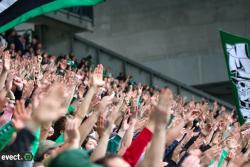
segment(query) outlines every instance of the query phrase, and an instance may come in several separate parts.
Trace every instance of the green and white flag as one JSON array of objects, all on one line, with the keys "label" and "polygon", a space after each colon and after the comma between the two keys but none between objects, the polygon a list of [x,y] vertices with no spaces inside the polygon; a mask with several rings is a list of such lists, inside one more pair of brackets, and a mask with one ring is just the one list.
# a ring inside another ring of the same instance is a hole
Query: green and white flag
[{"label": "green and white flag", "polygon": [[222,41],[222,44],[226,60],[226,61],[229,77],[231,81],[233,89],[233,94],[237,110],[239,121],[242,125],[245,122],[250,122],[250,59],[249,55],[250,40],[242,37],[237,36],[224,32],[221,31],[220,33]]},{"label": "green and white flag", "polygon": [[0,0],[0,33],[5,31],[21,23],[22,23],[31,18],[42,14],[64,8],[76,6],[86,6],[95,5],[104,1],[105,0]]}]

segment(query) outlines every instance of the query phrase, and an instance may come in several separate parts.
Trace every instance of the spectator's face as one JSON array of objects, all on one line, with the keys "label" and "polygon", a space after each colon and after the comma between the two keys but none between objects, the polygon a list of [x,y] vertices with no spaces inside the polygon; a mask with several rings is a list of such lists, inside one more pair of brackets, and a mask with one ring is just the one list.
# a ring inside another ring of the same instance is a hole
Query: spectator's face
[{"label": "spectator's face", "polygon": [[22,54],[22,53],[19,49],[17,52],[17,56],[21,56]]},{"label": "spectator's face", "polygon": [[15,50],[15,44],[11,43],[13,44],[10,44],[10,48],[11,50]]},{"label": "spectator's face", "polygon": [[68,60],[64,59],[60,61],[60,65],[59,63],[61,69],[65,70],[66,69],[68,65],[67,66],[67,61]]},{"label": "spectator's face", "polygon": [[26,39],[23,37],[21,37],[20,40],[22,43],[26,43]]},{"label": "spectator's face", "polygon": [[40,42],[37,46],[37,49],[42,49],[42,44]]},{"label": "spectator's face", "polygon": [[109,159],[107,162],[107,166],[110,167],[130,167],[130,165],[125,161],[121,158],[117,157],[115,158]]},{"label": "spectator's face", "polygon": [[49,61],[54,63],[56,59],[56,57],[55,56],[51,56],[49,60],[51,60]]},{"label": "spectator's face", "polygon": [[32,53],[34,52],[33,48],[29,48],[29,52]]},{"label": "spectator's face", "polygon": [[37,43],[37,39],[35,38],[32,39],[32,44],[36,44]]},{"label": "spectator's face", "polygon": [[12,31],[11,34],[11,36],[15,36],[16,35],[16,31]]},{"label": "spectator's face", "polygon": [[86,144],[85,145],[85,149],[87,150],[96,149],[94,148],[98,145],[97,144],[96,140],[89,138]]},{"label": "spectator's face", "polygon": [[36,55],[41,55],[41,50],[39,49],[37,50],[36,51]]}]

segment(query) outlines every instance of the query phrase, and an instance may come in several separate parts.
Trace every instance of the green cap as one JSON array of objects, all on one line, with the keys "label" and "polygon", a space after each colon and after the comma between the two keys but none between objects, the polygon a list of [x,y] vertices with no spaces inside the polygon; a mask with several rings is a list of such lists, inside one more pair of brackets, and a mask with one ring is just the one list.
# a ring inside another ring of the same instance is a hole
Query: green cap
[{"label": "green cap", "polygon": [[49,163],[49,167],[103,167],[100,165],[98,165],[91,162],[90,160],[87,152],[83,150],[77,149],[72,149],[74,150],[70,150],[64,151],[64,152],[60,154],[56,157]]}]

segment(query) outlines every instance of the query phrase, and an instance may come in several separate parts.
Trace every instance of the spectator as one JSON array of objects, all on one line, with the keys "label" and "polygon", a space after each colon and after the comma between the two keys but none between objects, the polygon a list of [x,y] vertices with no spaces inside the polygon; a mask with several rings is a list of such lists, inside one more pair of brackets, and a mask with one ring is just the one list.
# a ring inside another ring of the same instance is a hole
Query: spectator
[{"label": "spectator", "polygon": [[[250,124],[239,125],[233,112],[226,111],[225,107],[218,105],[216,101],[212,105],[204,101],[186,101],[181,97],[174,95],[170,89],[166,87],[160,89],[143,85],[132,80],[132,76],[126,76],[121,73],[115,79],[110,69],[104,68],[100,63],[94,70],[90,69],[93,64],[91,56],[85,58],[78,64],[76,56],[72,53],[67,56],[57,57],[42,51],[42,47],[37,38],[33,38],[29,48],[25,53],[18,51],[16,41],[17,33],[13,30],[6,33],[6,39],[9,43],[7,50],[4,45],[0,45],[0,55],[2,59],[0,79],[0,146],[1,154],[25,152],[31,152],[34,157],[34,161],[0,161],[0,166],[15,166],[19,167],[30,166],[48,166],[55,167],[59,166],[122,167],[175,167],[195,167],[216,166],[243,167],[249,164],[249,156],[250,152],[249,143],[249,130]],[[22,49],[27,48],[28,44],[20,37],[22,44]]]}]

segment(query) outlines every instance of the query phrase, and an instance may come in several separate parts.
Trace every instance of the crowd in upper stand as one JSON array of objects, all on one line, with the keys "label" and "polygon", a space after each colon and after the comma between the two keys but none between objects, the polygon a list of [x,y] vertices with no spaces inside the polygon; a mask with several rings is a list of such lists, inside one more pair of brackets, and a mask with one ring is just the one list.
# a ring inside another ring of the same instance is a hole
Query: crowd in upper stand
[{"label": "crowd in upper stand", "polygon": [[[41,43],[34,37],[30,42],[28,36],[24,35],[19,36],[13,28],[0,37],[1,42],[0,53],[0,143],[0,166],[7,167],[45,166],[52,167],[156,167],[245,167],[250,166],[249,155],[250,151],[249,124],[240,125],[237,120],[237,116],[234,111],[227,111],[225,107],[219,106],[216,102],[209,104],[206,100],[196,101],[186,101],[183,97],[175,95],[169,88],[152,88],[145,84],[137,83],[130,77],[121,73],[119,76],[113,76],[111,72],[100,64],[95,67],[91,60],[91,56],[84,57],[80,62],[73,53],[63,56],[50,55],[44,51]],[[31,161],[3,160],[3,155],[31,152],[33,157]],[[86,52],[79,56],[85,56]]]}]

